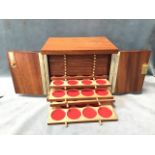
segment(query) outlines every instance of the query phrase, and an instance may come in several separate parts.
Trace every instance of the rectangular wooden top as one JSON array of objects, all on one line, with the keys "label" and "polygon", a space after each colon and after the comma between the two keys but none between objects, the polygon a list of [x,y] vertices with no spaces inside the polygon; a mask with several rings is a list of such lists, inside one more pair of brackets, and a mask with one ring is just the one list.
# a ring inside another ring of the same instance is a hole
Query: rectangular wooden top
[{"label": "rectangular wooden top", "polygon": [[42,48],[41,50],[42,54],[53,55],[71,54],[108,54],[118,53],[118,48],[109,40],[105,37],[54,37],[50,37],[45,43]]}]

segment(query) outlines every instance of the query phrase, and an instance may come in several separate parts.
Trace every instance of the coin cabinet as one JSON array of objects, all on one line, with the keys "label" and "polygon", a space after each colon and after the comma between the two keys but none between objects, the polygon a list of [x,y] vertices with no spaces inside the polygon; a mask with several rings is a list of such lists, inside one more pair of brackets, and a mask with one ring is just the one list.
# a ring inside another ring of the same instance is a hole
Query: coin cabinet
[{"label": "coin cabinet", "polygon": [[16,93],[34,95],[46,95],[49,103],[48,124],[56,124],[62,123],[66,124],[74,122],[81,122],[100,121],[100,125],[102,121],[118,120],[115,112],[113,104],[114,100],[113,94],[136,93],[141,93],[145,75],[147,73],[148,63],[150,55],[150,51],[146,50],[120,51],[108,38],[104,37],[51,37],[46,41],[41,50],[37,52],[31,51],[9,51],[8,54],[9,65]]}]

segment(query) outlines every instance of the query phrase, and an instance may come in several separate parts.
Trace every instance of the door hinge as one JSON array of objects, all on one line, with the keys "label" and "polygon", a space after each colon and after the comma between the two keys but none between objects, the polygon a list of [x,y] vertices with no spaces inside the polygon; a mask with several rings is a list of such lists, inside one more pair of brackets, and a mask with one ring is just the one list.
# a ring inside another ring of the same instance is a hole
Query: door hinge
[{"label": "door hinge", "polygon": [[15,57],[13,52],[9,52],[8,55],[9,53],[9,58],[11,67],[14,68],[16,67],[16,62]]},{"label": "door hinge", "polygon": [[142,65],[141,74],[145,75],[146,74],[147,74],[148,69],[149,65],[148,64],[144,64]]}]

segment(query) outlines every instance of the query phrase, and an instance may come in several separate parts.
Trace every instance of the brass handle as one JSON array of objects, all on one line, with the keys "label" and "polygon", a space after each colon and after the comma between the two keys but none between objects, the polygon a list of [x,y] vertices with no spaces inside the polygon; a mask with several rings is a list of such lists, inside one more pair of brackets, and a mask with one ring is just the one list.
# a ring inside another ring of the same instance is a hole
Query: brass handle
[{"label": "brass handle", "polygon": [[148,64],[144,64],[142,65],[141,74],[143,75],[147,74],[148,69],[149,65]]},{"label": "brass handle", "polygon": [[9,52],[9,58],[11,67],[14,68],[16,67],[16,62],[15,57],[13,52]]}]

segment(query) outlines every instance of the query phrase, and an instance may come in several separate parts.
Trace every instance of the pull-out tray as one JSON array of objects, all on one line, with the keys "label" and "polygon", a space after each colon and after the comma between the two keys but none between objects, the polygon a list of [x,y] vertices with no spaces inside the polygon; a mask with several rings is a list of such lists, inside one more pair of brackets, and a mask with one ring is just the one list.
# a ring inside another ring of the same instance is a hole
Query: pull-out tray
[{"label": "pull-out tray", "polygon": [[66,123],[84,122],[88,122],[99,121],[101,124],[101,121],[113,121],[118,119],[114,109],[112,106],[108,105],[106,105],[97,107],[88,106],[81,108],[76,107],[66,108],[55,108],[49,107],[48,120],[48,124],[50,125],[55,124],[59,124],[63,123],[68,124]]},{"label": "pull-out tray", "polygon": [[65,87],[70,88],[82,88],[93,87],[94,89],[95,85],[97,87],[107,87],[111,86],[110,82],[106,79],[98,79],[94,80],[88,79],[78,80],[73,79],[69,80],[53,80],[50,84],[50,88],[61,88]]},{"label": "pull-out tray", "polygon": [[98,88],[94,89],[90,88],[76,89],[66,89],[68,90],[61,89],[57,89],[51,88],[48,95],[47,99],[49,102],[56,101],[61,101],[68,100],[66,101],[73,100],[81,100],[98,99],[112,99],[113,97],[111,93],[108,89],[102,88]]},{"label": "pull-out tray", "polygon": [[102,105],[110,105],[114,106],[114,104],[112,104],[116,101],[113,99],[101,99],[97,101],[96,99],[92,100],[75,100],[65,101],[61,101],[49,102],[50,106],[53,107],[57,106],[62,107],[62,106],[64,107],[75,106],[79,107],[89,105],[95,106]]}]

